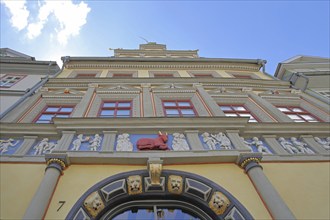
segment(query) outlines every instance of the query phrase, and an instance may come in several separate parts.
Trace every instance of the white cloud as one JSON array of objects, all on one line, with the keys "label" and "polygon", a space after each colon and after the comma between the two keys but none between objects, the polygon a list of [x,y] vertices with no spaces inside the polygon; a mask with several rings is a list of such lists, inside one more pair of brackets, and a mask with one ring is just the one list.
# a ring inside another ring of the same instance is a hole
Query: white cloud
[{"label": "white cloud", "polygon": [[[33,39],[41,35],[45,25],[52,25],[55,32],[57,41],[62,45],[66,45],[69,38],[78,35],[82,26],[86,24],[87,20],[87,16],[91,9],[90,9],[86,3],[82,2],[78,4],[74,4],[71,0],[59,1],[48,1],[38,2],[38,14],[35,22],[27,24],[27,18],[29,15],[29,11],[27,11],[25,5],[25,0],[23,3],[24,8],[28,14],[25,18],[26,24],[19,30],[21,30],[27,27],[27,36],[29,39]],[[52,14],[57,22],[50,22],[49,18]],[[6,0],[5,3],[8,8],[7,2],[13,2]]]},{"label": "white cloud", "polygon": [[27,9],[25,0],[18,1],[12,0],[1,0],[1,3],[5,5],[9,10],[11,15],[10,21],[13,27],[19,30],[19,31],[24,29],[27,26],[28,22],[28,18],[30,14],[30,13]]}]

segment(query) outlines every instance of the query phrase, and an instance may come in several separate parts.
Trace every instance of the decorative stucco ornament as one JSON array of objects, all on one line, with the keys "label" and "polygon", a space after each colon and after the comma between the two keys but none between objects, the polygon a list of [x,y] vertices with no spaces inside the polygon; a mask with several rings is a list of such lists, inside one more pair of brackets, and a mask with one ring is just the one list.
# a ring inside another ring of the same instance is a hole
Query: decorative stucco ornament
[{"label": "decorative stucco ornament", "polygon": [[120,135],[118,135],[117,140],[116,151],[133,151],[133,145],[130,140],[129,135],[128,133],[124,133]]},{"label": "decorative stucco ornament", "polygon": [[181,194],[183,190],[183,178],[181,176],[175,175],[170,175],[168,178],[168,190],[170,193],[177,194]]},{"label": "decorative stucco ornament", "polygon": [[328,137],[324,140],[326,141],[321,140],[319,137],[314,137],[315,141],[321,145],[321,146],[327,150],[330,150],[330,137]]},{"label": "decorative stucco ornament", "polygon": [[50,153],[54,150],[57,145],[56,143],[52,143],[52,142],[50,143],[48,138],[43,138],[40,142],[40,143],[34,146],[33,149],[35,150],[34,155],[41,155],[46,153]]},{"label": "decorative stucco ornament", "polygon": [[84,206],[91,216],[94,218],[104,209],[104,204],[98,192],[97,191],[92,193],[85,199],[84,204]]},{"label": "decorative stucco ornament", "polygon": [[252,140],[254,141],[249,144],[254,145],[255,145],[258,151],[259,152],[265,154],[272,154],[270,150],[266,147],[265,147],[263,142],[256,137],[253,137]]},{"label": "decorative stucco ornament", "polygon": [[299,154],[299,150],[294,146],[293,145],[293,144],[288,141],[287,141],[282,137],[281,136],[278,140],[283,148],[287,151],[292,154]]},{"label": "decorative stucco ornament", "polygon": [[133,195],[142,193],[142,180],[141,176],[137,175],[133,175],[135,176],[129,176],[127,179],[128,193],[129,195]]},{"label": "decorative stucco ornament", "polygon": [[230,140],[226,135],[221,132],[217,133],[219,134],[212,135],[214,134],[209,134],[208,132],[204,132],[202,135],[203,139],[203,142],[207,145],[209,149],[214,150],[216,150],[216,146],[219,145],[220,147],[220,149],[232,149],[231,141]]},{"label": "decorative stucco ornament", "polygon": [[188,143],[185,138],[184,134],[180,133],[173,133],[172,149],[176,151],[186,151],[190,150]]},{"label": "decorative stucco ornament", "polygon": [[252,152],[254,152],[252,146],[251,148],[251,143],[250,143],[246,141],[245,140],[243,137],[240,137],[243,143],[244,143],[244,147],[245,147],[251,151]]},{"label": "decorative stucco ornament", "polygon": [[164,134],[163,134],[159,131],[158,137],[156,138],[142,138],[137,141],[137,148],[140,150],[167,150],[169,149],[167,144],[166,144],[168,140],[168,136],[167,132]]},{"label": "decorative stucco ornament", "polygon": [[209,203],[209,207],[218,215],[220,215],[224,213],[230,204],[230,202],[228,198],[220,192],[214,192]]},{"label": "decorative stucco ornament", "polygon": [[90,137],[83,137],[83,134],[79,134],[76,139],[72,142],[73,144],[73,148],[71,149],[77,151],[79,150],[82,143],[85,142],[89,141]]},{"label": "decorative stucco ornament", "polygon": [[307,144],[297,140],[297,138],[293,137],[290,138],[290,139],[295,148],[297,148],[299,151],[299,153],[306,154],[314,154],[314,152],[310,149],[306,146],[308,146]]},{"label": "decorative stucco ornament", "polygon": [[94,137],[95,138],[92,138],[89,142],[89,147],[91,151],[97,151],[100,146],[101,146],[102,138],[99,134],[95,134]]}]

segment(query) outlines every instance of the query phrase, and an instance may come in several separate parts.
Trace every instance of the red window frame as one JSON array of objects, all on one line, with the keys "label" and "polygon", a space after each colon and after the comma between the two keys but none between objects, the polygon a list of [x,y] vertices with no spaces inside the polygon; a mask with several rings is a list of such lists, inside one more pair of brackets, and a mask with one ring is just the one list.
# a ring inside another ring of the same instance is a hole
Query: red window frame
[{"label": "red window frame", "polygon": [[244,79],[253,79],[253,77],[249,75],[242,75],[236,74],[232,74],[235,78]]},{"label": "red window frame", "polygon": [[26,75],[12,74],[8,74],[4,75],[3,77],[1,77],[0,81],[1,79],[1,83],[4,79],[5,81],[7,77],[21,77],[18,79],[13,83],[9,86],[0,86],[2,88],[10,88],[16,84],[24,78],[26,77]]},{"label": "red window frame", "polygon": [[96,76],[96,74],[77,74],[75,78],[95,78]]},{"label": "red window frame", "polygon": [[174,77],[174,74],[171,73],[167,74],[160,74],[154,73],[154,78],[170,78]]},{"label": "red window frame", "polygon": [[[285,114],[291,119],[295,122],[323,122],[320,119],[304,109],[300,107],[294,106],[276,106],[281,112]],[[284,108],[290,110],[288,111],[280,110],[280,108]],[[309,117],[310,117],[314,119],[315,120],[310,120],[306,118]],[[297,117],[297,119],[291,118],[295,116]],[[301,111],[297,111],[298,108]],[[288,116],[291,115],[292,115],[292,117]]]},{"label": "red window frame", "polygon": [[[248,108],[243,105],[239,105],[225,104],[218,104],[221,110],[226,114],[234,114],[237,116],[226,116],[229,117],[249,117],[247,116],[241,116],[241,114],[249,114],[250,116],[249,122],[259,122],[260,120],[253,114],[252,113]],[[227,107],[232,108],[229,110],[225,110],[221,108],[223,107]],[[237,107],[242,107],[246,110],[236,110]]]},{"label": "red window frame", "polygon": [[112,78],[133,78],[133,74],[114,74],[113,73]]},{"label": "red window frame", "polygon": [[[53,123],[53,118],[57,116],[60,116],[57,118],[69,118],[73,111],[75,106],[71,105],[65,105],[61,106],[57,105],[49,105],[51,106],[46,106],[38,115],[34,120],[33,122],[36,123],[41,123],[46,124]],[[49,120],[45,119],[42,119],[43,114],[44,115],[54,115]],[[60,111],[64,109],[65,108],[72,108],[71,111]],[[51,108],[58,109],[52,111],[47,109],[52,109]],[[67,116],[68,117],[63,117],[63,116]]]},{"label": "red window frame", "polygon": [[[102,101],[101,106],[99,110],[98,117],[107,118],[123,118],[132,117],[132,101],[126,100],[115,101],[113,100],[105,100],[107,101]],[[121,111],[127,111],[128,109],[129,113],[130,114],[121,115],[117,114]],[[104,111],[113,111],[113,114],[106,115],[101,113]],[[124,103],[129,103],[129,106],[119,106]],[[106,103],[110,104],[109,106],[105,106]]]},{"label": "red window frame", "polygon": [[[194,117],[198,116],[198,115],[193,105],[190,100],[162,100],[162,105],[165,117]],[[172,115],[167,113],[167,110],[177,110],[178,112],[178,114],[174,114]],[[193,112],[193,114],[185,114],[182,112],[186,110],[192,110]],[[171,106],[166,106],[165,102],[166,103],[171,103],[175,104]],[[187,103],[190,105],[182,105],[182,103]]]}]

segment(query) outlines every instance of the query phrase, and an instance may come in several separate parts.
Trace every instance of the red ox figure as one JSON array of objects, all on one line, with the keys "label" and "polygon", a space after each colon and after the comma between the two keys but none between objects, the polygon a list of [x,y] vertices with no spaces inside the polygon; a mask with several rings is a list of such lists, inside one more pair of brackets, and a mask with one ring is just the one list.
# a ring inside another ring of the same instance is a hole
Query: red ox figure
[{"label": "red ox figure", "polygon": [[162,134],[159,130],[159,137],[153,139],[151,138],[142,138],[137,141],[137,148],[140,150],[167,150],[169,149],[167,144],[166,143],[168,140],[168,136],[166,132],[166,134]]}]

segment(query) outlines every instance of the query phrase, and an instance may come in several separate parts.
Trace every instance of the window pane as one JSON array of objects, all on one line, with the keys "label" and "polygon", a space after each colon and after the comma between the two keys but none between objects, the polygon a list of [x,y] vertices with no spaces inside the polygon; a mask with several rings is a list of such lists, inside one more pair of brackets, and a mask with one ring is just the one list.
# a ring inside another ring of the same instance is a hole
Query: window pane
[{"label": "window pane", "polygon": [[246,111],[246,109],[242,106],[233,106],[233,109],[237,111]]},{"label": "window pane", "polygon": [[164,106],[169,107],[177,106],[176,105],[176,103],[174,102],[164,102]]},{"label": "window pane", "polygon": [[190,107],[190,103],[188,102],[178,102],[178,106],[186,107]]},{"label": "window pane", "polygon": [[179,111],[176,109],[166,109],[166,114],[169,115],[179,115]]},{"label": "window pane", "polygon": [[116,103],[114,102],[106,102],[108,103],[104,103],[103,106],[104,107],[115,107],[116,105]]},{"label": "window pane", "polygon": [[306,121],[300,120],[294,120],[294,122],[304,122]]},{"label": "window pane", "polygon": [[67,113],[72,112],[73,108],[71,107],[64,107],[62,108],[61,108],[60,112],[69,112]]},{"label": "window pane", "polygon": [[117,116],[129,116],[130,114],[130,110],[117,110]]},{"label": "window pane", "polygon": [[230,111],[233,109],[229,106],[220,106],[220,109],[223,111]]},{"label": "window pane", "polygon": [[59,114],[61,115],[57,115],[54,117],[59,118],[68,118],[70,116],[68,115],[63,115]]},{"label": "window pane", "polygon": [[239,116],[233,113],[226,113],[225,115],[229,117],[237,117]]},{"label": "window pane", "polygon": [[316,120],[314,118],[309,115],[300,115],[301,117],[309,121],[310,120]]},{"label": "window pane", "polygon": [[281,107],[278,108],[278,109],[283,112],[286,112],[291,111],[289,109]]},{"label": "window pane", "polygon": [[295,115],[288,115],[288,117],[295,120],[296,118],[297,120],[301,119],[299,116]]},{"label": "window pane", "polygon": [[49,121],[43,121],[39,120],[37,121],[36,122],[36,123],[49,124],[51,122]]},{"label": "window pane", "polygon": [[101,116],[113,116],[114,114],[114,110],[102,110],[101,112]]},{"label": "window pane", "polygon": [[53,117],[55,116],[51,114],[42,114],[39,118],[38,120],[49,120],[49,122],[52,118]]},{"label": "window pane", "polygon": [[181,112],[183,115],[195,115],[194,111],[191,109],[182,109]]},{"label": "window pane", "polygon": [[124,102],[122,103],[118,103],[118,107],[130,107],[131,105],[131,103],[129,102]]},{"label": "window pane", "polygon": [[60,109],[58,107],[48,107],[45,112],[56,112]]},{"label": "window pane", "polygon": [[251,114],[238,114],[242,117],[248,117],[253,118]]},{"label": "window pane", "polygon": [[295,112],[303,112],[302,109],[298,108],[293,108],[292,111]]}]

